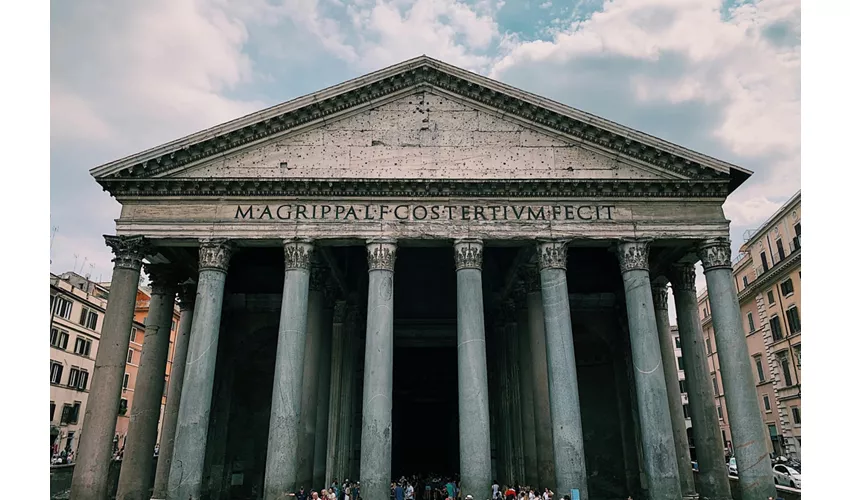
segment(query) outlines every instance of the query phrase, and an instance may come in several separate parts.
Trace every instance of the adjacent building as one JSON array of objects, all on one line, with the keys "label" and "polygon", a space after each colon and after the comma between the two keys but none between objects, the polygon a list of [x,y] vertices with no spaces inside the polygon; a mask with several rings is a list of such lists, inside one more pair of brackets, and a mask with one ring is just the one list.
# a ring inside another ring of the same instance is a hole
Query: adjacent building
[{"label": "adjacent building", "polygon": [[[741,314],[764,424],[764,435],[772,454],[799,458],[801,441],[801,194],[799,191],[757,229],[748,231],[733,268]],[[709,367],[714,384],[718,414],[728,448],[731,444],[731,435],[725,416],[725,402],[707,293],[703,292],[699,298],[699,306],[709,360]]]},{"label": "adjacent building", "polygon": [[674,350],[677,363],[677,376],[679,383],[679,389],[681,393],[682,408],[685,420],[685,424],[687,431],[690,451],[692,460],[696,460],[694,449],[692,433],[691,432],[692,425],[690,417],[690,412],[688,404],[688,396],[685,383],[685,374],[683,366],[681,347],[681,342],[677,325],[671,325],[671,335],[673,339]]},{"label": "adjacent building", "polygon": [[50,432],[51,455],[62,450],[75,451],[83,425],[90,381],[94,368],[101,328],[107,302],[104,298],[105,291],[102,287],[75,273],[65,273],[60,276],[50,274]]},{"label": "adjacent building", "polygon": [[[51,317],[50,321],[51,339],[50,357],[51,365],[51,455],[63,451],[75,451],[83,428],[83,419],[100,336],[100,330],[109,295],[109,283],[96,283],[74,272],[67,272],[60,275],[51,274]],[[137,372],[144,340],[144,330],[150,302],[150,291],[148,287],[140,286],[137,292],[136,304],[128,351],[113,445],[116,451],[124,447],[129,424]],[[172,347],[180,316],[176,308],[171,327],[169,352],[166,370],[166,389],[163,394],[162,404],[164,408],[172,356]]]}]

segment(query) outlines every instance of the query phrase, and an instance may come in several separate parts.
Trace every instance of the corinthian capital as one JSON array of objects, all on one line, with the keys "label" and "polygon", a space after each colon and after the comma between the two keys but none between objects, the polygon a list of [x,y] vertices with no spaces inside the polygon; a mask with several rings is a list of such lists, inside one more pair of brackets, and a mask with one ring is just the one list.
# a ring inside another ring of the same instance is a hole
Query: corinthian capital
[{"label": "corinthian capital", "polygon": [[567,254],[566,241],[543,241],[538,243],[537,248],[539,269],[542,270],[549,268],[554,269],[562,269],[566,270],[567,262]]},{"label": "corinthian capital", "polygon": [[668,310],[668,288],[666,283],[654,282],[651,287],[653,298],[654,306],[656,310]]},{"label": "corinthian capital", "polygon": [[174,294],[179,279],[179,275],[172,264],[145,264],[144,268],[150,279],[152,294],[159,295]]},{"label": "corinthian capital", "polygon": [[310,270],[311,262],[313,258],[313,244],[305,241],[291,241],[284,244],[285,270],[290,270],[299,269]]},{"label": "corinthian capital", "polygon": [[648,251],[649,249],[647,240],[624,240],[619,243],[617,248],[618,252],[618,257],[622,274],[623,273],[634,270],[649,270],[648,259]]},{"label": "corinthian capital", "polygon": [[480,240],[456,240],[454,245],[455,255],[456,270],[467,269],[474,269],[481,270],[483,258],[483,242]]},{"label": "corinthian capital", "polygon": [[689,291],[695,291],[695,269],[693,264],[687,263],[678,263],[670,266],[670,271],[666,274],[669,279],[674,290]]},{"label": "corinthian capital", "polygon": [[715,238],[717,239],[708,240],[702,243],[699,247],[698,253],[705,272],[715,269],[726,268],[732,269],[730,240],[727,238]]},{"label": "corinthian capital", "polygon": [[178,300],[181,310],[186,310],[193,309],[197,290],[197,282],[190,278],[184,282],[178,285]]},{"label": "corinthian capital", "polygon": [[369,271],[378,270],[393,271],[396,257],[396,251],[397,247],[395,242],[390,240],[377,240],[368,242],[366,246]]},{"label": "corinthian capital", "polygon": [[233,246],[228,240],[222,239],[207,239],[200,241],[199,254],[199,271],[210,269],[227,272],[233,251]]},{"label": "corinthian capital", "polygon": [[118,236],[104,235],[105,242],[111,249],[115,257],[111,260],[115,264],[114,268],[122,268],[137,271],[141,269],[143,259],[150,248],[149,243],[143,236]]}]

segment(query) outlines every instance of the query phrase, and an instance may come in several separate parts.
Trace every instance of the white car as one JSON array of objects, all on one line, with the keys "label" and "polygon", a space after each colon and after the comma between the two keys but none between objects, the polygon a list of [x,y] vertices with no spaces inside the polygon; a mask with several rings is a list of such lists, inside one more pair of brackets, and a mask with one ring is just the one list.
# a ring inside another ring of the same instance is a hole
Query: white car
[{"label": "white car", "polygon": [[784,464],[778,464],[773,466],[774,483],[784,486],[789,486],[793,488],[800,489],[801,487],[801,477],[800,472]]},{"label": "white car", "polygon": [[736,458],[732,456],[727,464],[727,471],[729,475],[733,476],[737,476],[738,474],[736,460]]}]

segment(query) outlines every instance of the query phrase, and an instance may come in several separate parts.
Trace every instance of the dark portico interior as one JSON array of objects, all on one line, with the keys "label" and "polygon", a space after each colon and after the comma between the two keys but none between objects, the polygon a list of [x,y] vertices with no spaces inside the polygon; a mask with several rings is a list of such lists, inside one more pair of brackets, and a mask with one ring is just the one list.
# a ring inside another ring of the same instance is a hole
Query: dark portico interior
[{"label": "dark portico interior", "polygon": [[[456,351],[456,270],[451,243],[411,247],[399,243],[394,279],[393,455],[392,477],[433,472],[449,474],[459,473],[458,374]],[[247,247],[234,254],[226,283],[206,464],[206,480],[211,493],[220,492],[220,498],[248,498],[262,490],[267,447],[271,396],[284,270],[281,248]],[[637,418],[629,356],[630,351],[622,282],[616,256],[606,245],[570,246],[568,257],[568,280],[589,491],[593,498],[619,498],[639,490],[640,457],[635,433]],[[494,333],[505,318],[506,300],[515,298],[525,279],[524,267],[535,273],[533,246],[489,246],[485,243],[483,271],[493,474],[502,484],[521,477],[509,478],[500,442],[500,423],[506,419],[499,399],[510,397],[499,392],[498,371],[506,368],[501,360],[519,356],[510,350],[503,359],[497,350],[503,348]],[[363,245],[327,246],[318,252],[321,265],[331,263],[328,281],[337,288],[336,300],[346,299],[360,310],[363,321],[355,328],[345,324],[346,332],[357,338],[348,354],[354,363],[351,400],[350,443],[347,457],[338,457],[340,477],[328,470],[328,481],[358,478],[367,285],[369,276]],[[521,444],[508,444],[516,451]]]}]

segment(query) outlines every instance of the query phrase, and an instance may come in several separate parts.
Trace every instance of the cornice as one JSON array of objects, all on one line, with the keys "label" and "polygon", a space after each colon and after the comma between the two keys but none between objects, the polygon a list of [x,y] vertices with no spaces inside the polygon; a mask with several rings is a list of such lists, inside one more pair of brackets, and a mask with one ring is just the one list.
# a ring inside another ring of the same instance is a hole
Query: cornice
[{"label": "cornice", "polygon": [[801,263],[801,249],[798,249],[778,264],[771,268],[760,276],[741,291],[738,295],[738,299],[739,303],[748,300],[754,295],[763,290],[766,285],[774,283],[779,276],[789,269]]},{"label": "cornice", "polygon": [[401,64],[240,119],[136,155],[92,169],[91,173],[101,182],[108,178],[136,178],[160,175],[223,153],[277,136],[295,128],[326,120],[330,117],[358,107],[369,105],[406,90],[442,90],[511,116],[562,134],[582,143],[591,144],[621,156],[626,156],[692,179],[723,179],[728,185],[732,167],[748,176],[748,171],[603,119],[428,58],[417,58],[406,65]]},{"label": "cornice", "polygon": [[598,197],[619,198],[638,197],[655,198],[685,198],[724,199],[730,193],[727,180],[608,180],[590,179],[586,180],[566,179],[464,179],[327,179],[313,178],[291,179],[264,179],[226,178],[204,179],[163,179],[107,179],[99,181],[105,190],[117,197],[142,196],[146,197],[227,196],[355,197],[374,196],[425,197],[469,196],[474,197],[515,197],[538,198]]}]

